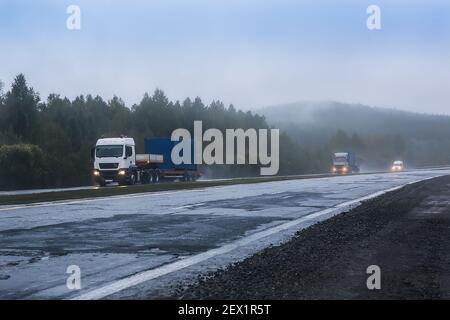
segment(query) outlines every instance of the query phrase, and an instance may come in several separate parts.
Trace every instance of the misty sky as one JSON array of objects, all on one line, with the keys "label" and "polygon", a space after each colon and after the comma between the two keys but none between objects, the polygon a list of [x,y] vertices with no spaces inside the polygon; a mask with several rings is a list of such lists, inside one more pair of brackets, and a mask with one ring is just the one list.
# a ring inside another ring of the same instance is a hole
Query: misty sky
[{"label": "misty sky", "polygon": [[[372,1],[356,0],[352,1],[222,0],[162,0],[155,1],[131,0],[37,0],[0,0],[0,78],[8,89],[15,74],[24,73],[30,84],[45,98],[50,93],[55,92],[72,98],[79,94],[98,94],[108,100],[115,94],[123,98],[128,105],[139,102],[144,92],[160,88],[173,100],[199,96],[206,102],[216,99],[235,104],[239,108],[248,109],[303,100],[330,100],[359,103],[417,111],[450,114],[450,1],[421,1],[407,0]],[[382,31],[369,31],[366,26],[366,9],[371,3],[381,6]],[[66,7],[75,3],[81,7],[81,30],[69,31],[66,27]]]}]

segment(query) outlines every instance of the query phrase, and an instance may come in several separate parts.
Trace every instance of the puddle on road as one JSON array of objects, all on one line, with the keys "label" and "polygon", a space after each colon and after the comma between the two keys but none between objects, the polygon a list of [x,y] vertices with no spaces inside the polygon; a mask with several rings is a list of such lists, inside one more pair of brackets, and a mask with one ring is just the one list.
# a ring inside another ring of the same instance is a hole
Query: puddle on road
[{"label": "puddle on road", "polygon": [[91,219],[78,222],[73,222],[47,226],[42,226],[30,229],[19,229],[0,231],[0,242],[3,250],[43,250],[53,256],[77,253],[97,252],[102,253],[126,253],[143,254],[157,250],[178,255],[188,255],[204,251],[218,246],[224,242],[233,240],[245,235],[247,231],[255,229],[264,224],[283,219],[271,217],[246,217],[234,216],[186,215],[181,214],[173,215],[164,215],[139,214],[135,215],[117,215],[113,217]]},{"label": "puddle on road", "polygon": [[[219,200],[206,202],[199,206],[196,206],[195,209],[202,208],[215,208],[236,209],[240,209],[248,211],[260,211],[265,209],[285,207],[311,207],[307,202],[313,200],[315,201],[320,200],[329,200],[322,193],[312,192],[283,192],[285,193],[268,194],[239,198],[235,199]],[[323,208],[328,206],[315,205],[316,208]]]}]

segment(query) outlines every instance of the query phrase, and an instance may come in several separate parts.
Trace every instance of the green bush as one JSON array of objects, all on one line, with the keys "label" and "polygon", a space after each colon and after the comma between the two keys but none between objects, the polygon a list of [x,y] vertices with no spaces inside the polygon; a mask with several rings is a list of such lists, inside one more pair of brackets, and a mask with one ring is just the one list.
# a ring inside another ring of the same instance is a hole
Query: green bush
[{"label": "green bush", "polygon": [[44,153],[38,146],[29,144],[18,144],[14,145],[4,145],[0,147],[0,188],[5,189],[16,188],[43,187],[47,185],[49,181],[49,171],[47,167]]}]

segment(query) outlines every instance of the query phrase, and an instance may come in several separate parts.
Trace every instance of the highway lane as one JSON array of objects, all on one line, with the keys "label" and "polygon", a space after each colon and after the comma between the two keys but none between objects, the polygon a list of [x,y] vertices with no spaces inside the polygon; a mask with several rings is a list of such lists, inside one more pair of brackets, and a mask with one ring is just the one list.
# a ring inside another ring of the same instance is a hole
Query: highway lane
[{"label": "highway lane", "polygon": [[[215,269],[254,253],[264,247],[285,240],[300,228],[327,218],[333,214],[313,215],[376,192],[419,180],[450,173],[450,170],[423,170],[415,172],[390,173],[307,179],[208,188],[202,189],[119,196],[102,199],[73,200],[65,202],[0,208],[0,298],[22,299],[65,298],[87,297],[92,298],[112,297],[122,298],[163,297],[172,285],[193,278],[196,274]],[[66,285],[66,270],[69,265],[78,265],[81,270],[82,290],[69,290]],[[275,228],[313,216],[302,224],[294,224],[289,228]],[[107,291],[96,292],[106,286]],[[120,286],[113,286],[121,279]],[[128,281],[130,275],[137,275]]]}]

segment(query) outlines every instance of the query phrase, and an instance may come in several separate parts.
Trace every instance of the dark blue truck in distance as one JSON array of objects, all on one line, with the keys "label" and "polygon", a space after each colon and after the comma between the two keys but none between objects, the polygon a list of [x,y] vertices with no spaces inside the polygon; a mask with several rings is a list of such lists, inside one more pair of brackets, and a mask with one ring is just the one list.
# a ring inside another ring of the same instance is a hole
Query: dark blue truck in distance
[{"label": "dark blue truck in distance", "polygon": [[338,152],[333,154],[333,165],[331,171],[336,174],[358,173],[360,170],[358,165],[357,158],[355,154],[351,152]]}]

